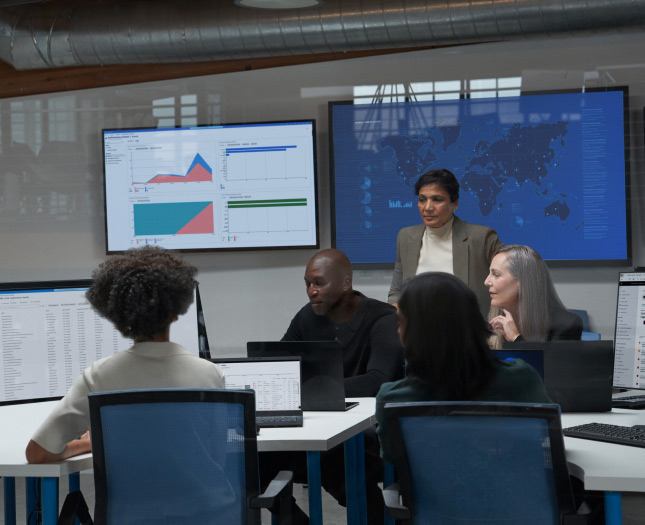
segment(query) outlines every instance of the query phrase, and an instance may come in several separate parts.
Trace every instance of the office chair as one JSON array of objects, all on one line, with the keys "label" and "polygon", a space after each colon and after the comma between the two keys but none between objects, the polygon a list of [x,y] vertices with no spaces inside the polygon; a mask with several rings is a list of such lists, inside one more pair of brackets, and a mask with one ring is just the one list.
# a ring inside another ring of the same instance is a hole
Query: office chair
[{"label": "office chair", "polygon": [[[260,508],[268,508],[273,514],[272,523],[291,524],[292,472],[280,472],[263,494],[259,496],[259,480],[254,392],[211,389],[163,389],[97,393],[89,395],[96,500],[94,518],[95,524],[173,524],[260,524]],[[78,494],[72,493],[65,502],[58,524],[74,523],[71,514],[77,512],[81,523],[90,523]]]},{"label": "office chair", "polygon": [[586,506],[576,513],[564,450],[558,405],[524,404],[515,403],[433,402],[429,403],[397,403],[385,405],[385,416],[390,427],[389,435],[394,465],[400,481],[382,490],[388,515],[405,524],[443,524],[476,523],[480,525],[503,524],[586,524],[589,516]]},{"label": "office chair", "polygon": [[569,312],[579,316],[582,322],[583,326],[583,330],[581,336],[581,340],[601,340],[601,334],[599,333],[590,331],[590,328],[587,310],[581,309],[569,309]]}]

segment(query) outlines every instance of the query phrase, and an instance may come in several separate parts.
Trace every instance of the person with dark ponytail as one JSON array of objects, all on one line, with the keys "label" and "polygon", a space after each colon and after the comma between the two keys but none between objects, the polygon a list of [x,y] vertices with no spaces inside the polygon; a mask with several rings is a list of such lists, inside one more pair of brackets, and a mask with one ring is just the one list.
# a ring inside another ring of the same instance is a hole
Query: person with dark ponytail
[{"label": "person with dark ponytail", "polygon": [[112,322],[122,335],[133,340],[133,347],[95,362],[85,370],[35,433],[25,452],[29,463],[54,462],[91,451],[88,394],[92,392],[153,388],[224,388],[224,379],[220,367],[205,359],[201,359],[180,345],[170,342],[170,326],[181,315],[186,313],[194,297],[197,269],[179,257],[159,247],[144,247],[110,257],[93,272],[93,282],[86,295],[89,302],[99,314]]},{"label": "person with dark ponytail", "polygon": [[398,305],[399,333],[407,361],[406,378],[382,385],[376,397],[377,430],[384,459],[391,459],[387,426],[384,416],[385,403],[419,401],[495,401],[551,403],[543,383],[537,372],[522,360],[501,361],[491,351],[488,341],[492,333],[489,323],[482,316],[475,293],[464,282],[452,275],[441,272],[429,272],[412,277],[402,292]]}]

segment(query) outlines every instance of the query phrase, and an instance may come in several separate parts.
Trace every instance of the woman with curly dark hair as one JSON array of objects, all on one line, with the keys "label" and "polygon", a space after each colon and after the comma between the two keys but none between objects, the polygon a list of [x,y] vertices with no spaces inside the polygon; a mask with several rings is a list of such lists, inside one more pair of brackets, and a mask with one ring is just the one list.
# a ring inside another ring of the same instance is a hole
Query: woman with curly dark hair
[{"label": "woman with curly dark hair", "polygon": [[101,316],[109,319],[124,336],[133,339],[134,345],[130,348],[95,362],[86,369],[36,432],[27,446],[26,457],[30,463],[57,461],[91,451],[89,436],[89,407],[87,396],[90,392],[151,388],[219,388],[225,385],[220,367],[196,356],[180,345],[170,342],[170,326],[178,317],[186,312],[193,301],[197,269],[174,254],[156,246],[128,251],[110,258],[100,265],[93,273],[93,282],[86,295],[90,303]]}]

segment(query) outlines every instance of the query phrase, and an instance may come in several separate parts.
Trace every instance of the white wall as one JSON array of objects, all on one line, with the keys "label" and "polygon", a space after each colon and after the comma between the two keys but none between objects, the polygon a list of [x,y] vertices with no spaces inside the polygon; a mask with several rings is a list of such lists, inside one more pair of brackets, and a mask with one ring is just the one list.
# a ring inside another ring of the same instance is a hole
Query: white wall
[{"label": "white wall", "polygon": [[[521,76],[524,91],[628,84],[630,90],[633,265],[645,265],[643,245],[643,185],[639,183],[644,171],[642,109],[645,104],[645,65],[642,58],[643,32],[558,38],[467,46],[272,69],[12,99],[0,100],[0,126],[3,149],[0,165],[0,281],[88,278],[105,253],[102,193],[101,128],[155,126],[152,100],[196,94],[199,124],[287,119],[317,118],[321,247],[330,247],[329,176],[327,119],[327,101],[351,99],[354,86]],[[280,338],[294,313],[307,301],[302,279],[306,262],[314,250],[283,250],[188,254],[187,258],[200,268],[199,281],[213,353],[241,353],[247,340]],[[565,305],[589,310],[592,329],[601,332],[604,339],[613,339],[617,274],[620,268],[553,268],[552,274]],[[385,301],[391,272],[359,270],[355,276],[355,288]],[[69,151],[40,152],[43,143],[56,140],[72,141]],[[34,155],[18,151],[12,156],[7,144],[13,140],[28,144]]]}]

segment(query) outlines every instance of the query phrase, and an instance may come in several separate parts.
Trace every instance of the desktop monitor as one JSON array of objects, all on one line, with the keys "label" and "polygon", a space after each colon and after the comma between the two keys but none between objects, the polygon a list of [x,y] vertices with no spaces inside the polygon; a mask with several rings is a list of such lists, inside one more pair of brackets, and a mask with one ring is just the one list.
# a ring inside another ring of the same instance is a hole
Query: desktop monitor
[{"label": "desktop monitor", "polygon": [[645,340],[645,272],[636,271],[619,273],[617,308],[615,332],[614,387],[632,389],[645,389],[645,381],[642,376],[645,372],[645,366],[642,359]]},{"label": "desktop monitor", "polygon": [[103,130],[103,149],[105,212],[107,252],[113,253],[148,244],[159,245],[172,250],[197,251],[283,248],[315,248],[319,247],[316,173],[315,120],[304,120],[159,129],[129,129]]},{"label": "desktop monitor", "polygon": [[[57,399],[65,394],[73,382],[91,363],[132,346],[132,340],[123,337],[108,320],[101,317],[95,312],[85,297],[85,293],[91,284],[90,279],[46,282],[12,283],[0,284],[0,337],[2,368],[0,379],[0,405]],[[189,310],[171,325],[170,339],[198,355],[199,351],[198,308],[194,300]]]}]

